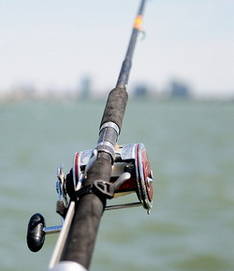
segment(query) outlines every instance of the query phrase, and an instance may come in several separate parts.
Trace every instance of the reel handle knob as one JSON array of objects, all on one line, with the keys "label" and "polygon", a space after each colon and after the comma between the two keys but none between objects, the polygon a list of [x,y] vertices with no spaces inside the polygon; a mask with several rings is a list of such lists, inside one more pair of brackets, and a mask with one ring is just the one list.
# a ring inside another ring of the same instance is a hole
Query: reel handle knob
[{"label": "reel handle knob", "polygon": [[28,225],[27,232],[27,243],[28,247],[32,252],[36,252],[40,250],[42,247],[44,243],[45,239],[45,234],[44,230],[43,230],[45,226],[45,222],[44,218],[41,214],[37,213],[30,218]]}]

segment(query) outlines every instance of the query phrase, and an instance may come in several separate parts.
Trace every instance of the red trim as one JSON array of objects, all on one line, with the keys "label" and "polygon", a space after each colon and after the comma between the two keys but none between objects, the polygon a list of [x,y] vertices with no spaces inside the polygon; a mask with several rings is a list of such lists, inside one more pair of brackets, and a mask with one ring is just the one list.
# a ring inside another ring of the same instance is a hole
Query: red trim
[{"label": "red trim", "polygon": [[150,164],[146,151],[146,149],[145,148],[142,152],[142,160],[143,168],[144,180],[149,201],[152,201],[153,197],[153,185],[151,181],[150,183],[146,181],[147,177],[148,177],[152,178],[151,173],[151,168]]},{"label": "red trim", "polygon": [[79,162],[78,164],[79,160],[79,154],[77,151],[75,154],[74,164],[75,176],[76,186],[79,180]]}]

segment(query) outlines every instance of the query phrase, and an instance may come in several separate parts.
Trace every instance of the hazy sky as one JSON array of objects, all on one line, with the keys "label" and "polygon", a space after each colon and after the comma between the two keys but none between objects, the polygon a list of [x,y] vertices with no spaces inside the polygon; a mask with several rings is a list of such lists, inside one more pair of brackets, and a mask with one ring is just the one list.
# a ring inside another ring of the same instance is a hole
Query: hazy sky
[{"label": "hazy sky", "polygon": [[[50,0],[44,1],[22,0],[0,0],[0,90],[2,91],[16,85],[31,83],[40,88],[74,89],[79,84],[79,78],[86,74],[90,74],[93,78],[94,88],[101,90],[108,90],[115,85],[121,64],[129,38],[132,24],[139,2],[138,0],[103,0],[99,1],[89,0],[80,1],[76,0]],[[159,89],[163,89],[171,78],[178,78],[187,82],[195,89],[198,94],[234,94],[234,0],[149,0],[146,9],[144,24],[146,39],[137,44],[130,81],[130,87],[136,82],[144,82]]]}]

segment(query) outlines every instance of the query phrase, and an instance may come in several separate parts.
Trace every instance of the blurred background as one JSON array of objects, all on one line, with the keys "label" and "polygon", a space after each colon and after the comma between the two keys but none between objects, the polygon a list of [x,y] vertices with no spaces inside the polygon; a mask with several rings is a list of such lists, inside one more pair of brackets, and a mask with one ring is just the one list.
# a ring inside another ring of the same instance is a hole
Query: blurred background
[{"label": "blurred background", "polygon": [[[155,197],[153,209],[149,217],[142,208],[105,212],[101,223],[91,270],[154,270],[167,271],[174,270],[215,270],[234,270],[233,258],[234,220],[233,216],[234,198],[233,166],[234,162],[234,19],[233,14],[234,2],[226,0],[172,1],[162,1],[150,0],[147,6],[144,22],[145,35],[137,45],[129,86],[129,102],[119,143],[143,142],[148,150],[155,176]],[[0,0],[0,180],[0,203],[1,222],[0,253],[0,269],[4,271],[23,270],[46,270],[56,241],[57,236],[48,236],[42,250],[35,255],[26,248],[26,230],[29,217],[36,212],[41,212],[45,217],[48,226],[61,222],[55,211],[56,194],[55,190],[56,168],[62,165],[67,172],[72,165],[73,156],[76,151],[92,148],[96,145],[98,129],[108,91],[114,88],[129,38],[132,23],[139,1],[67,1],[53,0],[45,2]]]}]

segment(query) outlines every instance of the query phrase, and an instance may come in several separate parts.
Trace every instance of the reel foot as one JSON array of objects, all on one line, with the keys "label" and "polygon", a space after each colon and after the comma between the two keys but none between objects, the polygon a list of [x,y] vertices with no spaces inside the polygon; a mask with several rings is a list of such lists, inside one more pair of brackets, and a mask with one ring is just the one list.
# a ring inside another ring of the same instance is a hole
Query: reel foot
[{"label": "reel foot", "polygon": [[45,231],[44,233],[45,222],[44,218],[41,214],[37,213],[30,218],[28,225],[27,234],[27,243],[28,247],[32,252],[36,252],[40,250],[42,247],[44,243],[45,239]]}]

